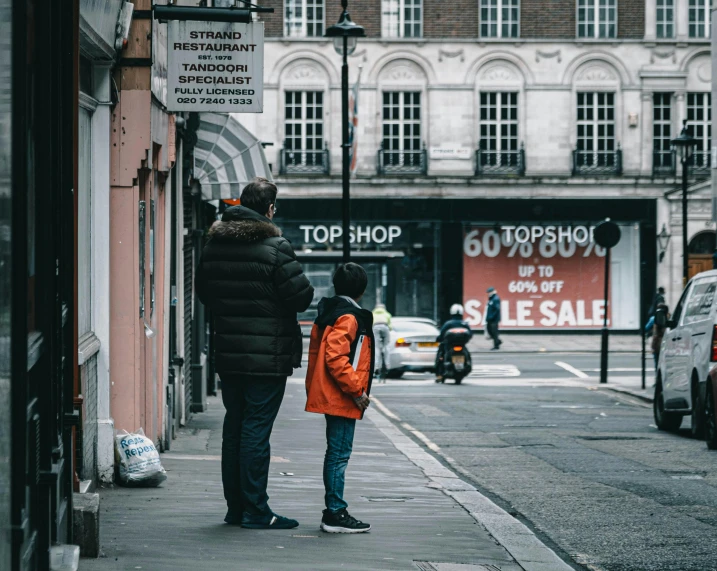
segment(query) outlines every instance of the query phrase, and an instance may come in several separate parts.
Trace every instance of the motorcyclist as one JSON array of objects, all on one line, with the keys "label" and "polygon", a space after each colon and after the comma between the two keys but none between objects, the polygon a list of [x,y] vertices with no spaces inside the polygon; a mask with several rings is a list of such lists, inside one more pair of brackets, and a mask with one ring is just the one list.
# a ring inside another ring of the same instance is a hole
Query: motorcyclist
[{"label": "motorcyclist", "polygon": [[379,382],[385,381],[388,367],[388,348],[390,341],[391,319],[391,315],[388,311],[383,303],[378,303],[373,311],[374,322],[373,326],[377,349],[376,353],[380,358],[380,366],[377,364],[376,368],[379,373],[378,376]]},{"label": "motorcyclist", "polygon": [[469,333],[469,340],[472,336],[472,332],[469,324],[463,319],[464,309],[461,304],[453,304],[450,309],[450,318],[441,328],[440,333],[437,339],[440,343],[437,353],[435,366],[436,372],[436,382],[439,383],[443,381],[443,376],[444,372],[443,367],[445,360],[446,345],[445,341],[446,333],[453,328],[465,328]]}]

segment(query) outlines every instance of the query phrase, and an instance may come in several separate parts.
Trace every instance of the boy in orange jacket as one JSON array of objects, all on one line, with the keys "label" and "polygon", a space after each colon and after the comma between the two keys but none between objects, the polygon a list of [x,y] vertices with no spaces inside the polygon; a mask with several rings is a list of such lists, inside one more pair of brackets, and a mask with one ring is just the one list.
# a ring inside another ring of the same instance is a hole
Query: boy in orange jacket
[{"label": "boy in orange jacket", "polygon": [[354,263],[345,263],[338,268],[333,277],[335,297],[322,299],[318,306],[318,314],[311,334],[306,382],[307,398],[306,411],[325,415],[327,444],[323,470],[326,508],[323,512],[321,530],[330,533],[360,533],[369,531],[371,526],[352,517],[347,510],[348,505],[343,498],[346,468],[351,454],[356,420],[361,419],[370,401],[369,397],[374,367],[374,341],[372,329],[373,317],[371,312],[358,306],[367,286],[367,274],[361,266]]}]

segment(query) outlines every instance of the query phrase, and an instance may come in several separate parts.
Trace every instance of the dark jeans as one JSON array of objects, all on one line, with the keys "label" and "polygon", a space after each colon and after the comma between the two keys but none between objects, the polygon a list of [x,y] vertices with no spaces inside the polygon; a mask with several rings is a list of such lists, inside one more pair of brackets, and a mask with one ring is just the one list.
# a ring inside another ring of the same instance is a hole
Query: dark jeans
[{"label": "dark jeans", "polygon": [[325,503],[328,510],[334,513],[346,508],[348,505],[343,498],[346,468],[352,451],[356,420],[348,418],[329,415],[325,415],[327,425],[326,427],[327,449],[324,461],[323,478],[325,489]]},{"label": "dark jeans", "polygon": [[498,322],[487,322],[486,325],[489,334],[493,341],[494,347],[498,348],[501,343],[499,337],[498,326]]},{"label": "dark jeans", "polygon": [[267,486],[270,461],[270,435],[284,395],[286,384],[286,377],[223,376],[222,381],[222,398],[226,411],[223,428],[222,455],[222,479],[225,498],[230,509],[239,515],[243,512],[255,516],[272,515],[268,503]]}]

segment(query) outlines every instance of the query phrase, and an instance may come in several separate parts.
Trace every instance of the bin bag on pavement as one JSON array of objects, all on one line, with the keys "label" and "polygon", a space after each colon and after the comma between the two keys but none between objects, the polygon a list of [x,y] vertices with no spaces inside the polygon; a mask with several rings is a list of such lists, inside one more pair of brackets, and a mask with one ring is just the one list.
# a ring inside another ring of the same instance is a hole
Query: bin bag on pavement
[{"label": "bin bag on pavement", "polygon": [[141,486],[154,487],[166,480],[166,473],[161,464],[159,454],[153,442],[144,433],[140,427],[135,433],[129,433],[124,430],[117,431],[115,438],[115,454],[118,473],[119,483],[128,486]]}]

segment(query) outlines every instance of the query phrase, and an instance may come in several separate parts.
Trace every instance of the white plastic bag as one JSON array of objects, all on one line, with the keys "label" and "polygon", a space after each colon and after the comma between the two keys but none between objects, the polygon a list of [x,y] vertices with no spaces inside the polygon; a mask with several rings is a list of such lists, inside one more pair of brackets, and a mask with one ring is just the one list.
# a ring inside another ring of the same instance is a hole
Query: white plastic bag
[{"label": "white plastic bag", "polygon": [[152,487],[157,486],[166,480],[166,473],[161,464],[159,454],[153,442],[145,436],[142,427],[133,434],[123,430],[117,431],[115,438],[115,454],[119,472],[119,480],[121,484],[132,486],[145,486]]}]

